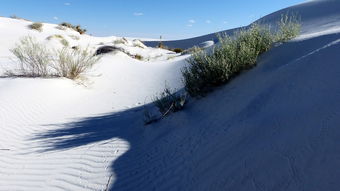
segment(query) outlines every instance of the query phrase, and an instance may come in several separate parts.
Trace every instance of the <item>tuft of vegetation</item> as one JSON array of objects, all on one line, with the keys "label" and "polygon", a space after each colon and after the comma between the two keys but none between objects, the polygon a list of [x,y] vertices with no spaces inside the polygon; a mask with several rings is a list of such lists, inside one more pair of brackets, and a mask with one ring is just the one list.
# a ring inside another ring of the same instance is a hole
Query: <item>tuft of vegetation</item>
[{"label": "tuft of vegetation", "polygon": [[178,53],[182,53],[183,51],[183,49],[179,48],[175,48],[174,47],[173,52]]},{"label": "tuft of vegetation", "polygon": [[70,49],[66,47],[64,47],[64,48],[58,51],[57,52],[57,57],[58,58],[54,59],[54,63],[53,68],[55,69],[57,76],[64,77],[71,79],[76,79],[81,76],[80,75],[85,73],[90,69],[99,61],[99,57],[95,56],[92,56],[95,54],[89,50],[89,48],[83,50],[81,49]]},{"label": "tuft of vegetation", "polygon": [[33,23],[30,25],[29,26],[30,29],[36,30],[40,32],[42,32],[43,28],[42,30],[43,24],[42,23],[36,22],[34,23]]},{"label": "tuft of vegetation", "polygon": [[47,36],[47,40],[51,40],[51,39],[55,38],[59,39],[61,44],[66,47],[69,46],[69,43],[62,35],[58,34],[54,34],[56,35],[52,35],[48,37]]},{"label": "tuft of vegetation", "polygon": [[279,42],[285,42],[290,40],[294,38],[299,35],[301,31],[301,27],[300,20],[301,20],[298,16],[294,15],[289,16],[289,14],[284,14],[286,15],[282,15],[280,20],[278,23],[278,32],[276,36],[276,41]]},{"label": "tuft of vegetation", "polygon": [[297,29],[300,25],[296,20],[285,17],[283,17],[280,22],[279,29],[275,34],[271,32],[269,27],[254,24],[248,29],[241,30],[235,33],[233,37],[227,36],[220,36],[219,38],[220,44],[213,49],[212,52],[208,53],[201,51],[194,53],[192,57],[188,60],[189,66],[185,68],[182,72],[184,78],[185,88],[188,93],[193,97],[200,97],[205,95],[216,87],[227,83],[234,77],[243,71],[252,67],[255,66],[259,55],[269,50],[275,42],[284,42],[295,37],[299,34]]},{"label": "tuft of vegetation", "polygon": [[153,101],[155,105],[159,110],[159,111],[162,115],[164,117],[170,113],[179,111],[183,109],[185,104],[186,104],[186,94],[182,95],[177,94],[167,86],[166,86],[163,92],[153,98]]},{"label": "tuft of vegetation", "polygon": [[121,38],[114,40],[113,43],[116,44],[127,44],[128,43],[127,39],[123,38]]},{"label": "tuft of vegetation", "polygon": [[69,23],[65,22],[64,22],[60,24],[61,27],[59,28],[69,28],[74,30],[80,33],[80,34],[84,34],[88,31],[85,29],[81,28],[81,26],[79,25],[73,25]]},{"label": "tuft of vegetation", "polygon": [[15,48],[11,49],[11,52],[18,58],[19,64],[19,71],[16,73],[10,71],[7,73],[13,76],[32,77],[65,77],[71,79],[77,79],[81,74],[85,74],[91,67],[99,61],[99,57],[95,56],[93,52],[88,49],[83,50],[79,49],[73,49],[66,47],[58,51],[52,53],[46,46],[42,44],[37,42],[37,40],[32,37],[28,36],[21,39]]},{"label": "tuft of vegetation", "polygon": [[134,58],[141,61],[143,60],[143,57],[141,55],[137,54],[133,56],[135,57]]},{"label": "tuft of vegetation", "polygon": [[15,48],[14,48],[10,50],[17,58],[19,62],[19,75],[21,75],[27,77],[49,77],[51,76],[49,64],[50,63],[51,55],[49,51],[47,50],[45,46],[37,42],[35,38],[28,36],[21,39],[20,43],[16,44]]}]

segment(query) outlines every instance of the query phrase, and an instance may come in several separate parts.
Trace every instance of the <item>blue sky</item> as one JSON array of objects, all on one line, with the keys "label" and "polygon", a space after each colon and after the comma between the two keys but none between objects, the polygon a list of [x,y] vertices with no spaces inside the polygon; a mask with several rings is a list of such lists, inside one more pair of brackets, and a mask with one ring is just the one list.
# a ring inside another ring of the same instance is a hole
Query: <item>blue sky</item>
[{"label": "blue sky", "polygon": [[113,0],[1,0],[0,9],[0,16],[9,16],[14,15],[35,21],[54,23],[60,23],[66,21],[75,24],[79,24],[88,30],[88,33],[98,36],[112,36],[110,35],[134,37],[159,38],[160,35],[167,39],[178,39],[198,36],[227,29],[246,25],[259,18],[280,9],[303,2],[305,0],[216,0]]}]

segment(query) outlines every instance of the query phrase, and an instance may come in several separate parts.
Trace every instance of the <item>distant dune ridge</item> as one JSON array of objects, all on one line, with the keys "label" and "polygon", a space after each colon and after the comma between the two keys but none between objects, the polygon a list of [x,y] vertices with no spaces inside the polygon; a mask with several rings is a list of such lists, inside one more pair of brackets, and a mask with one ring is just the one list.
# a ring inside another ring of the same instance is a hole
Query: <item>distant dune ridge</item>
[{"label": "distant dune ridge", "polygon": [[[290,7],[261,18],[258,22],[274,25],[282,14],[293,13],[301,16],[302,34],[288,43],[277,45],[259,57],[257,67],[243,73],[227,85],[220,88],[203,99],[191,99],[184,110],[144,127],[143,110],[150,107],[153,96],[162,91],[166,85],[181,92],[183,87],[181,71],[190,55],[181,55],[167,50],[143,46],[139,41],[117,37],[94,37],[71,30],[58,30],[56,25],[43,23],[41,32],[28,27],[32,22],[0,17],[0,72],[2,76],[9,69],[15,69],[17,63],[9,50],[24,36],[30,35],[50,48],[59,49],[66,45],[59,42],[61,34],[70,46],[88,47],[94,51],[103,46],[115,47],[113,52],[102,54],[100,60],[82,81],[74,81],[64,78],[0,78],[0,190],[99,190],[160,191],[175,190],[218,191],[222,190],[255,191],[260,190],[319,191],[339,191],[340,141],[340,85],[339,81],[340,67],[340,0],[315,0]],[[175,41],[163,41],[164,45],[175,48],[188,48],[203,43],[210,46],[217,42],[215,33],[205,36]],[[149,46],[155,46],[155,42],[145,42]],[[230,34],[237,29],[225,31]]]},{"label": "distant dune ridge", "polygon": [[[340,17],[339,12],[340,6],[338,0],[312,0],[298,5],[283,9],[268,15],[256,21],[254,21],[263,24],[274,24],[281,19],[281,15],[290,14],[297,14],[301,18],[302,28],[302,35],[320,32],[333,29],[337,30],[340,23]],[[188,39],[169,41],[163,41],[164,45],[172,48],[176,48],[176,47],[185,49],[194,46],[198,45],[203,42],[207,41],[211,41],[218,42],[218,39],[216,33],[201,36]],[[232,35],[234,31],[239,29],[235,28],[237,29],[233,29],[217,32],[224,34]],[[158,41],[150,41],[145,43],[146,45],[154,47],[158,45]]]}]

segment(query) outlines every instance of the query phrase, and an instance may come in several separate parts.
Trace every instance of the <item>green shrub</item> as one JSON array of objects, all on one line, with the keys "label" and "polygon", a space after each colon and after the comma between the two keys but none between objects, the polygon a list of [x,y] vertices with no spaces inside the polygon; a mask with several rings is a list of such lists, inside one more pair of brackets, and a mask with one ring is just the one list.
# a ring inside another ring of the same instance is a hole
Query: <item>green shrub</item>
[{"label": "green shrub", "polygon": [[254,24],[247,30],[243,29],[235,33],[233,38],[226,36],[220,36],[220,45],[216,46],[210,54],[203,51],[200,51],[196,53],[188,60],[189,66],[182,71],[187,92],[194,97],[199,96],[203,96],[217,86],[223,85],[234,76],[242,71],[242,70],[247,69],[255,65],[258,55],[268,50],[271,46],[273,42],[273,37],[268,28]]},{"label": "green shrub", "polygon": [[51,56],[50,52],[49,52],[45,46],[37,42],[35,38],[28,36],[21,39],[20,43],[16,44],[15,48],[14,48],[10,50],[17,58],[19,62],[19,75],[27,77],[48,77],[53,75],[50,71],[50,67],[49,67]]},{"label": "green shrub", "polygon": [[300,18],[297,16],[293,14],[294,15],[289,16],[289,14],[285,14],[287,15],[282,15],[280,20],[278,23],[278,32],[276,36],[276,41],[279,42],[285,42],[290,40],[294,38],[300,34],[301,30]]},{"label": "green shrub", "polygon": [[192,57],[188,60],[189,66],[183,69],[182,73],[184,78],[185,88],[190,95],[194,97],[203,96],[212,90],[213,88],[224,84],[244,70],[255,66],[259,55],[269,50],[274,42],[285,42],[297,36],[300,31],[300,25],[296,17],[283,16],[278,24],[278,30],[273,34],[268,26],[261,26],[257,24],[253,24],[250,28],[241,30],[235,33],[233,37],[225,36],[220,36],[219,38],[220,44],[215,47],[210,54],[202,51],[195,52]]},{"label": "green shrub", "polygon": [[163,92],[159,95],[154,97],[153,102],[154,100],[154,103],[159,110],[163,117],[167,115],[172,112],[176,112],[181,110],[183,109],[186,102],[186,95],[179,95],[175,93],[167,86],[166,86]]},{"label": "green shrub", "polygon": [[36,30],[40,32],[42,32],[43,28],[42,30],[43,24],[41,23],[35,22],[37,23],[34,23],[30,25],[29,26],[30,29]]}]

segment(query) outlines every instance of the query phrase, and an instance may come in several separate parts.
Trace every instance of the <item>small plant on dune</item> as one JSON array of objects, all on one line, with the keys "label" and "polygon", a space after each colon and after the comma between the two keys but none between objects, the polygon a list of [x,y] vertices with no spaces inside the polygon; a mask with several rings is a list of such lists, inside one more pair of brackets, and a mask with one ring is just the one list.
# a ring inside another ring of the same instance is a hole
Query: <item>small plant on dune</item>
[{"label": "small plant on dune", "polygon": [[159,110],[159,111],[162,115],[164,117],[170,113],[179,111],[183,109],[185,104],[186,104],[186,95],[181,95],[177,94],[166,85],[164,91],[157,96],[155,96],[153,100],[155,105]]},{"label": "small plant on dune", "polygon": [[285,42],[295,37],[299,34],[301,26],[296,16],[289,17],[288,15],[283,16],[278,24],[278,29],[274,34],[268,26],[262,26],[254,23],[249,29],[244,29],[235,33],[233,37],[225,36],[219,37],[220,44],[213,49],[212,52],[208,53],[201,51],[194,53],[192,57],[188,60],[189,66],[185,68],[182,72],[184,78],[185,88],[190,95],[194,97],[201,97],[214,89],[212,88],[225,84],[244,70],[255,66],[259,55],[269,50],[275,42]]},{"label": "small plant on dune", "polygon": [[51,40],[51,39],[55,38],[59,39],[61,44],[66,47],[69,46],[69,42],[61,35],[57,34],[53,35],[52,35],[48,37],[47,36],[47,40]]},{"label": "small plant on dune", "polygon": [[50,40],[54,38],[58,38],[61,39],[65,38],[61,35],[57,34],[49,36],[45,39]]},{"label": "small plant on dune", "polygon": [[20,43],[16,44],[15,48],[11,49],[11,51],[17,58],[19,62],[19,67],[18,72],[8,71],[6,75],[12,76],[35,77],[65,77],[71,79],[77,79],[83,74],[84,74],[92,68],[92,66],[98,62],[99,58],[98,56],[94,56],[94,52],[90,51],[88,48],[83,50],[79,48],[73,49],[65,46],[65,47],[58,51],[53,52],[54,54],[44,45],[38,42],[35,38],[29,36],[21,39]]},{"label": "small plant on dune", "polygon": [[296,37],[300,34],[301,30],[300,18],[297,16],[293,14],[294,15],[289,16],[289,14],[285,14],[287,15],[282,15],[280,20],[278,23],[278,28],[279,26],[278,32],[276,36],[276,41],[279,42],[285,42],[290,40]]},{"label": "small plant on dune", "polygon": [[64,22],[60,24],[61,27],[60,28],[64,27],[72,29],[80,33],[80,34],[84,34],[88,31],[85,29],[84,29],[79,25],[73,25],[69,23],[65,22]]},{"label": "small plant on dune", "polygon": [[78,78],[82,74],[86,73],[88,71],[99,61],[99,57],[97,56],[92,56],[95,54],[88,49],[88,48],[83,50],[79,49],[70,49],[66,47],[65,47],[57,52],[57,57],[54,61],[53,69],[54,68],[55,69],[58,76],[65,77],[70,79],[74,79]]},{"label": "small plant on dune", "polygon": [[36,22],[34,23],[33,23],[30,25],[29,26],[30,29],[36,30],[40,32],[42,32],[43,28],[42,30],[43,24],[42,23]]},{"label": "small plant on dune", "polygon": [[194,97],[199,96],[203,96],[217,86],[223,85],[238,73],[255,65],[258,56],[269,49],[273,42],[273,36],[267,28],[254,24],[247,30],[238,31],[233,38],[226,36],[220,36],[220,45],[213,49],[212,53],[207,53],[203,51],[200,51],[196,53],[188,60],[189,66],[182,71],[187,92]]},{"label": "small plant on dune", "polygon": [[50,71],[50,69],[49,65],[51,57],[51,53],[47,50],[45,46],[37,42],[35,38],[28,36],[21,39],[20,43],[16,44],[15,48],[11,49],[10,51],[16,56],[19,61],[19,74],[17,75],[20,75],[28,77],[48,77],[52,75]]},{"label": "small plant on dune", "polygon": [[143,57],[141,55],[137,54],[133,56],[135,57],[134,58],[141,61],[143,60]]},{"label": "small plant on dune", "polygon": [[174,47],[173,52],[178,53],[182,53],[183,51],[183,49],[179,48],[175,48]]}]

